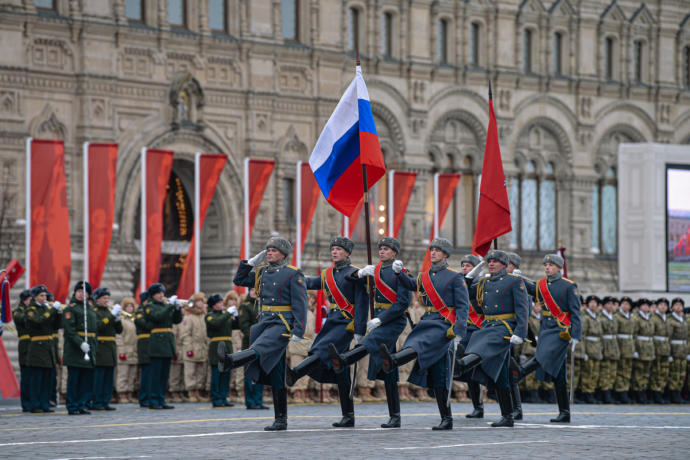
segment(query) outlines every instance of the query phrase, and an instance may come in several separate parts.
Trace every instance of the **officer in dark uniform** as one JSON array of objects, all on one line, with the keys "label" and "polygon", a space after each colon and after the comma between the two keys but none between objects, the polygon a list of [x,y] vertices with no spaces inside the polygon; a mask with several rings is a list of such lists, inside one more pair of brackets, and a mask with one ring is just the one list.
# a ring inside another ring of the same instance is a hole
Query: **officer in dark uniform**
[{"label": "officer in dark uniform", "polygon": [[470,288],[470,297],[476,297],[478,306],[485,315],[481,329],[473,333],[463,358],[458,361],[457,365],[459,372],[466,372],[473,368],[472,379],[495,388],[502,416],[498,422],[491,423],[493,427],[510,427],[514,426],[513,407],[509,377],[509,365],[511,345],[522,344],[527,334],[528,309],[524,283],[519,276],[507,273],[506,268],[509,262],[508,254],[499,250],[492,250],[486,255],[490,276],[477,278]]},{"label": "officer in dark uniform", "polygon": [[27,328],[25,316],[31,302],[31,294],[30,290],[25,290],[20,293],[20,300],[19,304],[12,314],[13,321],[17,330],[18,340],[18,354],[20,370],[20,399],[23,412],[29,412],[31,409],[29,397],[30,391],[30,371],[27,371],[27,357],[30,340],[30,335]]},{"label": "officer in dark uniform", "polygon": [[221,372],[218,368],[218,363],[219,359],[217,350],[221,342],[224,343],[225,349],[231,353],[233,349],[232,344],[232,331],[236,324],[238,312],[236,307],[233,304],[226,309],[223,304],[223,298],[218,294],[214,294],[208,298],[207,302],[208,308],[208,312],[205,318],[207,335],[210,339],[209,348],[209,362],[212,371],[211,376],[211,386],[210,388],[212,407],[230,407],[231,403],[227,399],[229,393],[230,373],[230,369],[225,369]]},{"label": "officer in dark uniform", "polygon": [[535,294],[537,302],[543,305],[536,353],[535,357],[526,362],[521,368],[519,374],[521,378],[536,370],[535,379],[546,382],[554,381],[559,412],[558,416],[550,421],[556,423],[570,423],[569,397],[568,392],[566,366],[566,359],[569,341],[573,350],[576,344],[581,341],[582,333],[579,296],[577,286],[573,281],[563,278],[561,272],[564,262],[563,258],[555,254],[549,254],[544,257],[544,270],[547,277],[538,280]]},{"label": "officer in dark uniform", "polygon": [[148,289],[148,302],[144,308],[144,318],[150,328],[149,349],[151,378],[150,383],[150,404],[149,409],[173,409],[174,407],[165,402],[165,393],[170,372],[171,358],[176,355],[175,340],[172,330],[172,326],[182,321],[181,302],[176,302],[174,306],[166,302],[165,295],[165,286],[160,283],[154,283]]},{"label": "officer in dark uniform", "polygon": [[[249,348],[233,354],[226,354],[224,342],[220,342],[218,348],[219,359],[218,368],[222,371],[246,365],[245,375],[255,382],[272,386],[275,417],[274,423],[270,426],[265,427],[265,431],[278,431],[287,429],[287,392],[285,384],[286,350],[289,340],[297,341],[302,340],[306,325],[308,299],[304,277],[301,271],[296,267],[289,265],[287,257],[292,251],[292,244],[282,237],[272,237],[268,241],[264,250],[249,260],[242,260],[233,281],[235,285],[255,288],[261,307],[261,315],[258,323],[251,327],[251,343]],[[268,262],[267,266],[260,266],[264,260]]]},{"label": "officer in dark uniform", "polygon": [[50,398],[52,394],[52,375],[58,362],[58,357],[53,345],[53,333],[61,327],[61,315],[57,309],[49,307],[46,300],[48,291],[45,285],[38,285],[31,289],[32,300],[25,317],[27,330],[30,336],[30,341],[27,353],[27,367],[30,371],[30,404],[32,413],[49,412],[55,412],[50,407]]},{"label": "officer in dark uniform", "polygon": [[96,355],[96,367],[94,371],[94,385],[92,409],[111,411],[116,409],[109,405],[114,385],[114,370],[117,364],[116,334],[122,333],[123,329],[120,316],[121,306],[116,304],[111,311],[108,305],[110,298],[110,291],[102,287],[95,290],[93,294],[95,304],[94,308],[97,318],[97,339],[98,345]]},{"label": "officer in dark uniform", "polygon": [[[514,420],[523,420],[523,415],[521,403],[522,400],[519,385],[519,381],[514,372],[509,372],[509,380],[513,405],[513,416]],[[528,295],[527,304],[528,310],[531,310],[531,300],[530,287],[528,287],[528,283],[535,284],[530,280],[522,276],[520,270],[521,258],[516,252],[507,252],[509,262],[505,270],[510,274],[512,273],[522,277]],[[516,351],[516,349],[522,346],[511,345],[511,358],[518,358]],[[528,328],[528,336],[529,334],[529,326]]]},{"label": "officer in dark uniform", "polygon": [[150,327],[147,322],[145,316],[145,307],[148,301],[148,292],[144,291],[139,294],[140,303],[135,313],[135,317],[134,321],[137,335],[137,359],[140,371],[138,399],[140,407],[147,408],[150,406],[151,386],[150,358],[149,353]]},{"label": "officer in dark uniform", "polygon": [[396,368],[394,372],[386,373],[382,372],[382,361],[378,352],[381,344],[385,344],[391,350],[395,350],[396,342],[406,326],[405,314],[410,302],[410,291],[400,284],[397,276],[391,268],[400,250],[400,243],[396,238],[384,237],[378,243],[380,261],[376,266],[369,265],[357,271],[357,276],[363,281],[369,277],[369,281],[376,286],[374,318],[367,323],[367,335],[351,350],[345,353],[339,353],[334,343],[329,344],[329,354],[336,373],[349,372],[348,367],[368,354],[370,355],[367,378],[371,380],[382,379],[384,383],[389,412],[389,421],[381,425],[382,428],[395,428],[401,425],[398,385],[399,376]]},{"label": "officer in dark uniform", "polygon": [[466,333],[469,308],[469,301],[467,288],[463,275],[457,271],[448,267],[447,259],[453,251],[451,243],[446,238],[435,238],[429,246],[431,265],[430,269],[414,277],[402,270],[402,263],[396,261],[392,268],[402,286],[410,290],[417,290],[419,298],[427,311],[404,342],[401,351],[392,354],[384,343],[380,348],[384,372],[391,372],[396,368],[415,359],[417,360],[408,380],[412,384],[433,389],[441,417],[441,423],[433,430],[451,430],[453,423],[449,394],[453,376],[450,370],[454,354]]},{"label": "officer in dark uniform", "polygon": [[[97,347],[97,318],[92,304],[89,298],[92,292],[91,284],[80,281],[75,284],[72,297],[63,312],[64,343],[63,350],[63,364],[68,370],[66,404],[69,415],[80,415],[91,414],[87,409],[87,403],[92,399],[94,384],[94,369],[96,365]],[[86,332],[85,329],[85,296],[86,300]]]},{"label": "officer in dark uniform", "polygon": [[321,383],[337,383],[342,415],[342,419],[338,422],[333,423],[333,427],[354,427],[354,402],[350,397],[351,378],[349,372],[336,373],[333,367],[333,363],[329,358],[329,345],[333,345],[339,354],[347,351],[354,337],[356,345],[360,342],[366,331],[368,315],[368,296],[363,284],[357,280],[358,268],[350,264],[350,255],[354,247],[354,241],[340,235],[331,239],[330,246],[333,265],[325,270],[320,277],[306,277],[307,289],[317,290],[323,289],[327,292],[330,305],[330,310],[326,321],[310,348],[308,357],[292,369],[288,368],[287,383],[291,386],[300,378],[306,375]]}]

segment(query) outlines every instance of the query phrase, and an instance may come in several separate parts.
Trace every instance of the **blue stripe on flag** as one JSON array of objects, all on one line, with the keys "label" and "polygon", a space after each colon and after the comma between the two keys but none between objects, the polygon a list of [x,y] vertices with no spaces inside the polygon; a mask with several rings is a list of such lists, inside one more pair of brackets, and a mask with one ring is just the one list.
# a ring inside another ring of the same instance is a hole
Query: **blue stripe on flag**
[{"label": "blue stripe on flag", "polygon": [[326,199],[330,194],[331,189],[335,183],[349,167],[360,155],[359,132],[359,126],[356,122],[341,138],[336,141],[330,155],[326,160],[314,173],[315,178]]},{"label": "blue stripe on flag", "polygon": [[371,133],[377,135],[377,133],[373,117],[371,106],[369,101],[364,99],[358,99],[359,123],[359,127],[360,131],[365,132]]}]

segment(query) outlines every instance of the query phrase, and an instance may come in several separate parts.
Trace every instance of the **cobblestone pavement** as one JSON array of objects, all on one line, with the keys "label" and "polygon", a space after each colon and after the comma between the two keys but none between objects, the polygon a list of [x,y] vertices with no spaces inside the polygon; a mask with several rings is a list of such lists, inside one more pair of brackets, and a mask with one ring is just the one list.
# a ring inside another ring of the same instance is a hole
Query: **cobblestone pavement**
[{"label": "cobblestone pavement", "polygon": [[470,408],[470,404],[454,403],[455,427],[451,432],[432,432],[429,427],[438,423],[439,417],[434,403],[402,403],[403,425],[401,429],[385,430],[378,426],[387,419],[386,403],[356,405],[356,429],[331,429],[331,423],[339,419],[339,405],[298,405],[289,407],[289,431],[276,433],[263,432],[263,427],[272,421],[272,411],[248,411],[241,407],[213,410],[206,404],[181,404],[169,411],[150,411],[131,404],[119,405],[116,412],[95,412],[89,416],[67,416],[62,405],[56,414],[22,414],[18,407],[4,404],[0,409],[0,457],[62,459],[178,458],[213,459],[331,459],[462,458],[472,457],[495,458],[568,458],[589,457],[687,459],[690,448],[690,406],[633,406],[577,405],[570,425],[555,425],[547,422],[556,412],[555,406],[525,404],[525,420],[512,429],[490,427],[489,423],[499,417],[497,404],[486,404],[486,419],[470,421],[463,416]]}]

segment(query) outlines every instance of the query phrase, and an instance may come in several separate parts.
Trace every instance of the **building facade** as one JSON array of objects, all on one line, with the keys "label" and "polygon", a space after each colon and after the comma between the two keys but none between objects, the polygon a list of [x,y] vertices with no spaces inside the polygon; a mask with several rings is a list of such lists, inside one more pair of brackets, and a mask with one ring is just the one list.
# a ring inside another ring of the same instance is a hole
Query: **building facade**
[{"label": "building facade", "polygon": [[[404,259],[414,268],[421,264],[431,225],[433,173],[460,172],[462,177],[441,232],[463,253],[471,246],[488,118],[488,83],[491,79],[514,231],[499,240],[499,246],[523,254],[525,275],[538,276],[542,253],[566,247],[571,278],[577,279],[583,292],[618,291],[616,156],[620,142],[690,143],[690,1],[566,0],[59,0],[0,0],[0,151],[2,198],[0,245],[4,255],[23,256],[25,164],[25,138],[63,138],[66,150],[67,186],[73,254],[73,279],[80,279],[82,254],[82,143],[104,141],[119,143],[116,223],[104,283],[117,293],[131,292],[137,279],[140,185],[140,150],[144,146],[174,150],[175,158],[166,208],[163,279],[174,288],[190,240],[193,196],[193,157],[196,152],[225,152],[229,157],[202,232],[202,289],[208,292],[228,290],[238,259],[242,233],[242,162],[247,156],[277,160],[251,239],[254,251],[275,231],[294,240],[296,162],[307,160],[321,130],[354,73],[354,51],[358,49],[387,168],[419,173],[401,233]],[[303,254],[304,271],[315,272],[317,263],[328,264],[328,238],[340,230],[341,216],[321,200]],[[385,227],[385,180],[373,190],[374,236]],[[362,264],[365,253],[361,244],[354,260]],[[364,241],[361,221],[353,239]]]}]

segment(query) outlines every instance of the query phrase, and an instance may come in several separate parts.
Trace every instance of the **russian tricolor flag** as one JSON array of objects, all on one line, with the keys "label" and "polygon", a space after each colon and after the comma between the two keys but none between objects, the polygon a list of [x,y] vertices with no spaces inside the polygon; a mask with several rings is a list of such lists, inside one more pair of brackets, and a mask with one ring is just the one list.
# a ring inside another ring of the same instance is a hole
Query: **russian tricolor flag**
[{"label": "russian tricolor flag", "polygon": [[385,167],[371,108],[368,92],[362,74],[361,67],[357,65],[355,77],[345,92],[325,126],[316,144],[309,161],[312,170],[319,186],[327,201],[337,210],[347,216],[351,216],[363,195],[362,165],[367,166],[367,185],[370,189],[385,173]]}]

